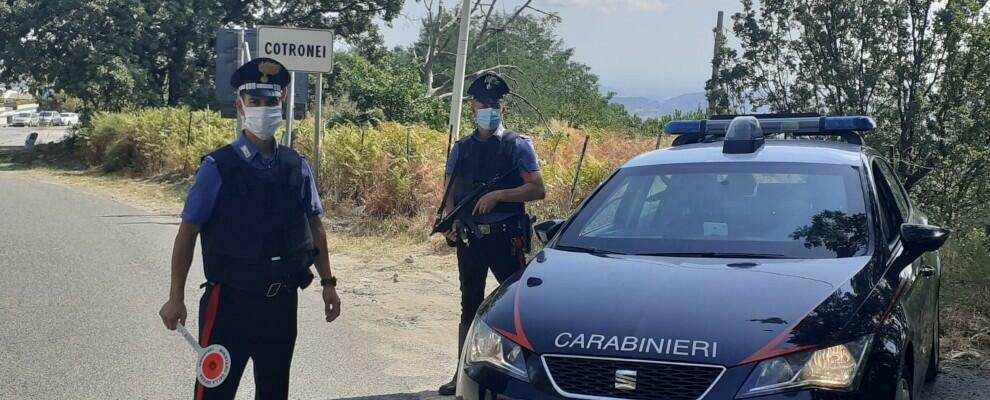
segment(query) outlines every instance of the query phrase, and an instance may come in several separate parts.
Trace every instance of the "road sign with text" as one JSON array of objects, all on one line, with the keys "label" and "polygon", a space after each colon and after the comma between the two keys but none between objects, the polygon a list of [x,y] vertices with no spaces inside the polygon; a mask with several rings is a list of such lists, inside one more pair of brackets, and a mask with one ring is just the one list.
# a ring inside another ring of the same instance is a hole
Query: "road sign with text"
[{"label": "road sign with text", "polygon": [[332,71],[333,42],[333,31],[325,30],[263,26],[258,28],[257,45],[257,56],[271,58],[281,62],[289,71],[328,73]]}]

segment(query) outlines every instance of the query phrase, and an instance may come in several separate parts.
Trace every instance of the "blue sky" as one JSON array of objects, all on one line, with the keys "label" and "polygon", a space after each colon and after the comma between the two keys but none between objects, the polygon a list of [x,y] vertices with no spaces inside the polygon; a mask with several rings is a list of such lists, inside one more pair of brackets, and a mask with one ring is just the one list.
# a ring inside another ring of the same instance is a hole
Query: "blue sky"
[{"label": "blue sky", "polygon": [[[590,66],[593,72],[599,76],[604,89],[616,91],[620,96],[639,96],[663,99],[689,92],[703,91],[704,82],[710,75],[710,61],[713,45],[713,29],[718,9],[726,12],[726,26],[731,24],[730,15],[742,9],[738,0],[534,0],[532,5],[542,10],[558,13],[562,19],[557,31],[567,46],[575,49],[575,59]],[[425,13],[422,5],[414,0],[407,0],[403,14],[388,27],[382,26],[387,46],[406,45],[414,41],[418,34],[419,20]],[[495,8],[511,11],[523,1],[520,0],[499,0]],[[460,1],[444,0],[448,8],[454,7]]]}]

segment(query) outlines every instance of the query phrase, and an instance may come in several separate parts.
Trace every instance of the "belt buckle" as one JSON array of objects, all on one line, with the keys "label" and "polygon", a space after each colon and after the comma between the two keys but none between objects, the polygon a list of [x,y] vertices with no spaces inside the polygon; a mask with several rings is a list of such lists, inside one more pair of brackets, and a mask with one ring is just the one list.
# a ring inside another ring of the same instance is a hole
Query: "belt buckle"
[{"label": "belt buckle", "polygon": [[491,225],[479,225],[481,224],[477,225],[479,233],[483,235],[487,235],[491,234]]},{"label": "belt buckle", "polygon": [[280,290],[282,286],[282,282],[277,282],[270,285],[266,294],[266,297],[270,298],[276,296]]}]

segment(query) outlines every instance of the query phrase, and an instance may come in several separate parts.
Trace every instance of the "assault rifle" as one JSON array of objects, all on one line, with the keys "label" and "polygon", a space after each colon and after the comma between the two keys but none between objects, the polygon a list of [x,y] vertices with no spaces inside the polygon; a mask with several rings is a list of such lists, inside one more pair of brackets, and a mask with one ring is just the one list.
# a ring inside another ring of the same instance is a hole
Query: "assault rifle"
[{"label": "assault rifle", "polygon": [[475,225],[470,217],[471,209],[480,197],[487,193],[507,176],[518,171],[518,167],[515,167],[505,172],[497,175],[488,181],[481,184],[476,187],[457,203],[447,215],[443,215],[447,197],[454,180],[454,176],[450,176],[450,181],[444,193],[440,207],[437,212],[437,216],[432,229],[431,235],[440,232],[446,232],[452,230],[454,221],[460,219],[476,236],[480,236]]}]

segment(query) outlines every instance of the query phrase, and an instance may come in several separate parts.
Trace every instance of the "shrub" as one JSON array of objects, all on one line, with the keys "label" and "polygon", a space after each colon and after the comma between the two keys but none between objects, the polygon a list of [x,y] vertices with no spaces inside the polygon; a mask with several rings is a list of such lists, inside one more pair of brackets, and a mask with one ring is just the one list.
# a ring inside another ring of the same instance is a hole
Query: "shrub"
[{"label": "shrub", "polygon": [[[327,209],[339,213],[364,215],[371,224],[424,231],[440,201],[448,135],[421,124],[405,125],[394,122],[383,122],[376,125],[343,123],[324,131],[322,142],[319,189]],[[89,125],[80,130],[75,147],[86,161],[107,171],[125,171],[138,175],[192,175],[198,166],[200,157],[233,139],[233,121],[221,119],[216,112],[171,108],[150,108],[126,113],[95,113]],[[654,149],[655,138],[630,136],[598,130],[580,131],[555,123],[554,135],[533,136],[534,144],[540,157],[548,198],[529,207],[532,213],[542,219],[563,217],[615,169],[631,157]],[[296,122],[295,148],[313,164],[313,118]],[[572,204],[568,200],[585,134],[589,136],[589,143]]]},{"label": "shrub", "polygon": [[208,111],[193,111],[183,108],[149,108],[125,113],[96,113],[78,134],[78,150],[88,163],[102,166],[106,171],[126,170],[145,175],[168,174],[190,174],[199,166],[199,158],[233,138],[233,121],[220,118],[219,113]]},{"label": "shrub", "polygon": [[[423,209],[434,206],[439,200],[446,141],[446,135],[420,125],[409,126],[388,122],[375,127],[344,124],[325,131],[321,146],[320,189],[326,199],[336,203],[352,204],[363,207],[365,214],[380,218],[396,215],[408,217],[416,215]],[[296,149],[312,161],[312,126],[297,131]],[[410,140],[407,154],[407,134]]]}]

